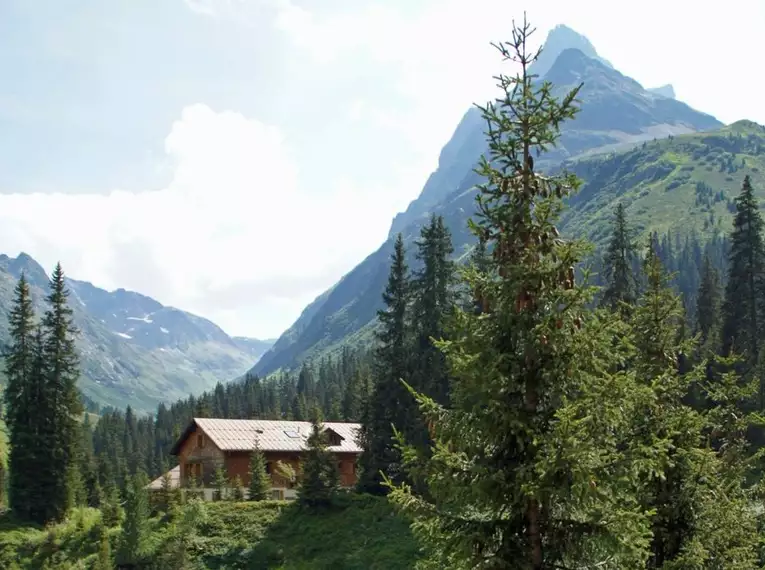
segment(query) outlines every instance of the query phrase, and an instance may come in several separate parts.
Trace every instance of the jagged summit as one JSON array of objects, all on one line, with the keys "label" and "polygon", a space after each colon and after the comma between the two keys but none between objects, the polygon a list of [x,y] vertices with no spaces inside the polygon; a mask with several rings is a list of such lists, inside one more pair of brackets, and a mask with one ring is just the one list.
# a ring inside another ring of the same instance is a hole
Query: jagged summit
[{"label": "jagged summit", "polygon": [[49,279],[48,274],[40,264],[28,254],[24,252],[20,252],[17,257],[14,258],[4,254],[0,254],[0,269],[2,269],[18,279],[23,272],[25,277],[29,283],[42,287],[46,286]]},{"label": "jagged summit", "polygon": [[535,63],[531,66],[530,71],[542,77],[546,75],[563,51],[570,49],[576,49],[589,58],[598,60],[609,67],[613,67],[610,63],[599,55],[593,45],[586,36],[582,35],[566,25],[561,24],[550,30],[545,40],[541,54]]}]

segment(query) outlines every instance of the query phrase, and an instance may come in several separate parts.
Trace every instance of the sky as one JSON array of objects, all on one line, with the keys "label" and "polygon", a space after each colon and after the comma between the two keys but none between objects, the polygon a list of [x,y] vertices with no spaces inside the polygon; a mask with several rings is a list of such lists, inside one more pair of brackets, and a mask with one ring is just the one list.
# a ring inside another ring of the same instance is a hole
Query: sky
[{"label": "sky", "polygon": [[[68,275],[110,290],[124,287],[210,319],[232,335],[274,338],[293,323],[305,306],[384,242],[394,215],[416,198],[459,120],[473,103],[483,103],[495,93],[492,77],[502,66],[489,42],[509,39],[512,18],[523,18],[524,4],[502,0],[24,0],[1,0],[0,5],[0,252],[15,255],[24,250],[49,269],[60,260]],[[704,9],[690,0],[649,0],[628,4],[599,1],[537,0],[526,8],[540,44],[551,27],[563,23],[588,37],[600,54],[622,72],[650,88],[671,82],[679,99],[727,123],[744,118],[765,124],[765,79],[758,67],[759,34],[765,23],[765,1],[733,0]]]}]

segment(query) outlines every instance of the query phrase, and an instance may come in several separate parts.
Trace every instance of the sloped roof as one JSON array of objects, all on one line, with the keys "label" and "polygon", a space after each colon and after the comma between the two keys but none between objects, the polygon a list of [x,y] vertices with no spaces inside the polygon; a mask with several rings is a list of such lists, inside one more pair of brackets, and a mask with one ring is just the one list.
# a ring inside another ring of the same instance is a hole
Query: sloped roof
[{"label": "sloped roof", "polygon": [[[306,449],[306,440],[312,429],[311,422],[264,420],[237,420],[206,418],[194,418],[173,448],[170,454],[177,454],[181,444],[188,436],[195,426],[202,430],[221,451],[252,451],[256,443],[262,451],[300,451]],[[360,423],[323,422],[323,428],[332,430],[342,438],[340,445],[330,446],[327,448],[334,452],[360,453],[363,449],[355,442]]]},{"label": "sloped roof", "polygon": [[[168,471],[170,475],[170,488],[178,488],[180,485],[180,466],[177,466]],[[146,487],[147,489],[158,490],[162,489],[162,481],[164,474],[153,481]]]}]

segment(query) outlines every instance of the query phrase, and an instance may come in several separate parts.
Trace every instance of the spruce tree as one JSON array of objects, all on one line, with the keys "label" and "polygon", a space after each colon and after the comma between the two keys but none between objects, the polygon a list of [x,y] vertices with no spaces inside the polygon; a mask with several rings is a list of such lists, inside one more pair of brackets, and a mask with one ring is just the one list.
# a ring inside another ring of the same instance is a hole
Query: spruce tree
[{"label": "spruce tree", "polygon": [[7,382],[4,392],[5,420],[9,435],[10,450],[9,455],[9,480],[10,506],[16,517],[22,520],[33,519],[31,512],[39,486],[37,476],[40,457],[40,442],[36,424],[38,397],[33,391],[39,379],[34,377],[35,339],[34,314],[29,286],[23,273],[16,286],[14,304],[9,315],[9,332],[11,343],[5,357],[5,367]]},{"label": "spruce tree", "polygon": [[410,285],[402,234],[397,234],[387,286],[383,295],[384,309],[378,311],[379,329],[376,333],[378,344],[375,353],[375,380],[366,421],[363,425],[361,438],[364,443],[364,449],[359,461],[361,469],[359,487],[360,491],[382,495],[386,489],[381,485],[383,472],[398,482],[403,475],[400,468],[400,456],[395,446],[393,426],[409,433],[408,426],[415,403],[400,381],[408,376],[410,360],[408,318],[409,289]]},{"label": "spruce tree", "polygon": [[545,569],[560,568],[634,568],[644,563],[649,526],[634,502],[635,475],[630,464],[623,465],[613,436],[628,425],[636,393],[626,371],[616,371],[624,353],[614,342],[623,326],[618,318],[607,311],[586,312],[594,290],[575,283],[574,268],[587,251],[581,242],[559,240],[555,226],[564,198],[579,185],[572,175],[544,176],[534,171],[533,156],[554,145],[562,122],[575,116],[577,88],[557,100],[549,83],[536,83],[527,70],[538,55],[530,53],[526,42],[532,28],[525,23],[513,29],[513,41],[497,45],[503,59],[517,63],[520,75],[497,77],[504,95],[480,110],[488,127],[489,158],[482,158],[477,172],[487,181],[480,186],[477,199],[478,219],[470,228],[492,248],[492,271],[485,275],[469,269],[465,274],[472,292],[483,296],[483,314],[456,310],[450,340],[439,344],[447,356],[453,380],[451,407],[444,407],[423,395],[417,395],[433,436],[432,456],[423,458],[404,446],[408,467],[427,478],[428,495],[419,495],[405,485],[393,485],[392,499],[415,518],[414,528],[431,543],[440,567]]},{"label": "spruce tree", "polygon": [[50,291],[47,297],[48,308],[42,320],[44,336],[43,354],[45,361],[45,382],[43,388],[43,407],[47,413],[43,439],[47,448],[45,455],[49,464],[46,473],[45,489],[47,512],[47,520],[61,520],[74,503],[75,497],[80,430],[78,422],[83,410],[77,385],[79,374],[79,361],[74,338],[78,332],[73,323],[72,310],[67,304],[68,293],[61,264],[57,264],[50,279]]},{"label": "spruce tree", "polygon": [[338,487],[338,473],[334,455],[327,449],[328,445],[326,435],[321,424],[317,421],[313,421],[311,433],[306,442],[305,460],[302,466],[302,479],[298,496],[300,504],[313,508],[330,506]]},{"label": "spruce tree", "polygon": [[[635,464],[642,467],[642,483],[637,489],[644,511],[654,511],[648,568],[754,568],[757,537],[754,527],[754,515],[748,507],[747,495],[741,485],[744,478],[740,458],[729,453],[725,460],[704,442],[711,422],[683,402],[691,383],[707,384],[704,363],[683,374],[678,369],[678,358],[693,351],[693,342],[679,341],[678,331],[685,325],[681,300],[669,285],[671,277],[666,274],[651,241],[644,265],[645,291],[634,313],[632,321],[632,339],[637,352],[630,365],[639,383],[650,390],[651,398],[643,400],[645,405],[638,407],[631,429],[622,433],[622,448],[644,456]],[[719,401],[722,386],[717,386],[709,396]],[[734,448],[739,445],[741,438],[736,436],[727,440]],[[725,428],[714,424],[715,433]]]},{"label": "spruce tree", "polygon": [[454,277],[453,263],[450,259],[453,249],[450,233],[442,217],[433,215],[429,224],[421,230],[421,239],[416,243],[418,250],[416,255],[423,267],[414,273],[411,283],[412,309],[412,331],[414,344],[412,352],[412,366],[410,382],[418,389],[426,393],[437,401],[444,404],[448,401],[449,381],[445,360],[442,353],[433,345],[433,340],[441,340],[444,336],[444,322],[454,303],[452,288]]},{"label": "spruce tree", "polygon": [[228,483],[228,479],[223,465],[219,464],[216,468],[214,475],[214,479],[213,486],[214,484],[213,499],[215,501],[221,501],[226,500],[226,491]]},{"label": "spruce tree", "polygon": [[266,469],[266,460],[256,441],[255,446],[250,456],[249,473],[248,498],[251,501],[259,501],[268,500],[272,486],[271,478]]},{"label": "spruce tree", "polygon": [[146,541],[148,537],[149,501],[146,486],[149,482],[145,474],[141,471],[132,476],[127,486],[125,501],[125,519],[122,526],[122,530],[119,553],[119,564],[126,566],[135,566],[141,561],[145,554]]},{"label": "spruce tree", "polygon": [[620,201],[615,210],[611,238],[603,260],[604,275],[606,284],[603,290],[601,303],[605,306],[623,313],[628,312],[630,306],[634,305],[637,295],[637,281],[633,272],[633,267],[635,259],[635,249],[624,206]]},{"label": "spruce tree", "polygon": [[704,256],[699,278],[700,282],[696,302],[696,332],[699,336],[700,347],[708,347],[712,352],[717,352],[719,339],[721,292],[719,275],[712,262],[707,251]]},{"label": "spruce tree", "polygon": [[111,548],[108,531],[108,528],[102,523],[98,524],[96,534],[98,538],[99,549],[95,566],[95,570],[113,570],[114,566],[112,557]]},{"label": "spruce tree", "polygon": [[748,367],[756,363],[759,349],[759,339],[765,329],[765,317],[763,313],[763,304],[765,300],[765,246],[763,240],[763,231],[765,227],[748,174],[744,180],[741,193],[735,200],[736,210],[728,260],[728,275],[722,312],[722,347],[724,356],[734,352],[743,356]]}]

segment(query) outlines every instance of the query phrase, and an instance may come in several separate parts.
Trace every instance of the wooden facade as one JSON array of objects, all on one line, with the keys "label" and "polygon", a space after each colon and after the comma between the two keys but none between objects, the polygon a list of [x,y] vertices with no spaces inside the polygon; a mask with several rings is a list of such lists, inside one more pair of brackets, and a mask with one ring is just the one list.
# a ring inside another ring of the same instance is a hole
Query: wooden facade
[{"label": "wooden facade", "polygon": [[[238,477],[246,489],[249,484],[249,468],[251,451],[243,450],[221,450],[209,436],[198,425],[192,424],[186,431],[183,439],[179,441],[176,447],[180,470],[180,485],[186,487],[193,476],[195,483],[205,488],[212,488],[216,470],[222,465],[230,481]],[[303,451],[282,451],[262,449],[273,484],[274,498],[294,498],[296,484],[281,475],[280,463],[287,465],[299,476]],[[356,472],[358,452],[333,452],[336,457],[340,484],[345,487],[351,487],[356,483],[357,477]],[[332,430],[328,430],[331,445],[338,436]]]}]

